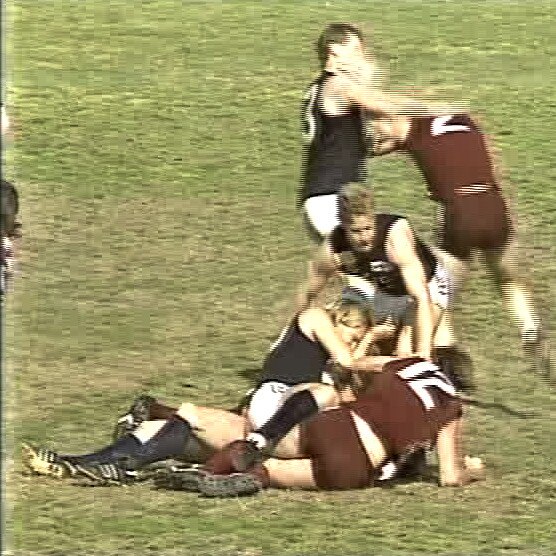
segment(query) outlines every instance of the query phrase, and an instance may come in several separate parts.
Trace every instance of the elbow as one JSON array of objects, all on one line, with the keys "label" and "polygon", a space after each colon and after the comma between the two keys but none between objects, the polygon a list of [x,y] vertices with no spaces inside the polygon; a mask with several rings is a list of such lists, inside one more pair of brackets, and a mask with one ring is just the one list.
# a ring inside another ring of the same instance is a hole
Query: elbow
[{"label": "elbow", "polygon": [[354,358],[350,355],[347,354],[336,357],[336,362],[342,367],[353,370],[353,365],[354,367],[355,362]]}]

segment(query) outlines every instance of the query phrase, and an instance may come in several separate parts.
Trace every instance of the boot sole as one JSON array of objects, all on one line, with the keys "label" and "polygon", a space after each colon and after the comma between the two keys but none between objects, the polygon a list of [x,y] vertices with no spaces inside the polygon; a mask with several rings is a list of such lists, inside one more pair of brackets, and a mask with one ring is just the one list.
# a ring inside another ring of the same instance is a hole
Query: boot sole
[{"label": "boot sole", "polygon": [[33,474],[45,476],[58,479],[63,479],[71,477],[75,475],[75,470],[73,466],[67,462],[63,461],[59,462],[49,462],[40,457],[40,448],[39,450],[28,444],[24,443],[22,445],[22,459],[23,463]]},{"label": "boot sole", "polygon": [[247,473],[235,473],[230,475],[206,475],[199,481],[199,491],[204,497],[213,498],[220,498],[242,496],[252,495],[258,492],[262,489],[262,485],[260,481],[252,475]]},{"label": "boot sole", "polygon": [[200,488],[201,483],[207,474],[207,472],[203,470],[194,468],[188,469],[179,469],[172,468],[161,470],[154,476],[155,487],[162,489],[192,492],[200,492]]}]

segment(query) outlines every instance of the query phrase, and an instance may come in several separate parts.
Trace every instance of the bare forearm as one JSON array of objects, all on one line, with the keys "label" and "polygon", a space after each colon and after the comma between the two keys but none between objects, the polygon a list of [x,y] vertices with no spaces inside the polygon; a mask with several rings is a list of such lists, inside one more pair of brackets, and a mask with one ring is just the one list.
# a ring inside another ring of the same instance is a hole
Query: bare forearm
[{"label": "bare forearm", "polygon": [[366,357],[361,357],[354,361],[353,362],[350,367],[353,371],[365,373],[366,372],[381,372],[385,364],[400,358],[393,356],[364,356]]},{"label": "bare forearm", "polygon": [[430,358],[432,347],[432,343],[434,327],[431,303],[429,298],[424,298],[417,301],[416,320],[416,351],[423,357]]}]

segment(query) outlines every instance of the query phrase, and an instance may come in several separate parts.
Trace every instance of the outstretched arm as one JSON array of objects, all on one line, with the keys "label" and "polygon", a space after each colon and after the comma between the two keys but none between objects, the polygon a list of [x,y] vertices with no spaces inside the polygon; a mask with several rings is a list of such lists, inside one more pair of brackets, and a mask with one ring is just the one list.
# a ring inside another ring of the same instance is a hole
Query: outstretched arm
[{"label": "outstretched arm", "polygon": [[416,99],[410,96],[384,91],[382,87],[381,73],[372,61],[361,59],[347,63],[340,63],[336,68],[336,78],[330,82],[339,95],[349,102],[358,106],[376,117],[394,115],[430,116],[461,112],[461,108]]},{"label": "outstretched arm", "polygon": [[437,440],[437,450],[440,474],[439,481],[440,486],[463,486],[473,481],[482,480],[484,477],[484,467],[480,458],[462,457],[461,452],[461,439],[462,419],[460,418],[447,424],[439,433]]},{"label": "outstretched arm", "polygon": [[415,237],[406,220],[400,220],[392,227],[387,240],[387,251],[390,259],[399,266],[407,291],[416,301],[416,353],[429,360],[431,355],[434,326],[433,309],[425,273],[422,263],[417,254],[415,247]]}]

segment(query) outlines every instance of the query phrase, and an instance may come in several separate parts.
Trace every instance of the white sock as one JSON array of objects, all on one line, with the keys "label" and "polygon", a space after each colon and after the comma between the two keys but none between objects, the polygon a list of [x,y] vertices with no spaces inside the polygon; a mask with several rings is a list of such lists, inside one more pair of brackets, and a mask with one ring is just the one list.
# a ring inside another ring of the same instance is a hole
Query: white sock
[{"label": "white sock", "polygon": [[259,433],[255,432],[252,432],[247,435],[246,440],[253,443],[259,449],[263,449],[266,447],[267,443],[267,439]]},{"label": "white sock", "polygon": [[377,480],[382,481],[388,480],[394,478],[398,470],[397,465],[393,461],[389,461],[381,467],[381,474]]}]

